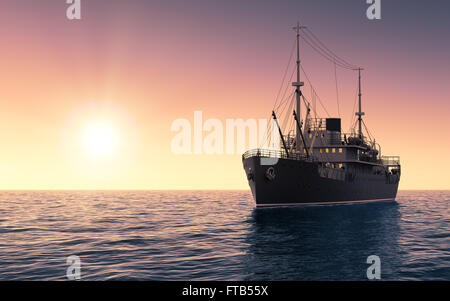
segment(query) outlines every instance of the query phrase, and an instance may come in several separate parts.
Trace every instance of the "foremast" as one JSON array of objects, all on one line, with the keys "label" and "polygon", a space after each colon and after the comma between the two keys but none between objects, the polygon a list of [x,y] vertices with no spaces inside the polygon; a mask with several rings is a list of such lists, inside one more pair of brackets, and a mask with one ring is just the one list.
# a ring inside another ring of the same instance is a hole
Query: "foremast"
[{"label": "foremast", "polygon": [[[292,86],[296,87],[296,112],[299,119],[299,120],[296,121],[299,122],[299,126],[297,126],[296,133],[296,145],[297,151],[300,151],[300,145],[302,145],[301,140],[302,142],[301,116],[300,111],[301,113],[301,104],[300,99],[302,94],[301,93],[301,87],[304,86],[304,83],[300,81],[300,30],[306,28],[305,26],[300,26],[299,22],[298,21],[296,27],[292,28],[296,31],[297,57],[296,63],[297,67],[297,81],[292,83]],[[306,148],[306,145],[302,146]]]}]

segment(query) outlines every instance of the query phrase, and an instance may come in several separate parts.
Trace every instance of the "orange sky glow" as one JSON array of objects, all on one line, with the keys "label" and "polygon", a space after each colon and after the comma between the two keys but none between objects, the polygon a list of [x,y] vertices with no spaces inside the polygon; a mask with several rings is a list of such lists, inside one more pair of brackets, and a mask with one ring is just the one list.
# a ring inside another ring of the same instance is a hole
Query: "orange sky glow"
[{"label": "orange sky glow", "polygon": [[[0,190],[49,189],[249,189],[242,166],[241,155],[175,155],[171,149],[171,142],[176,133],[170,130],[172,122],[180,117],[193,121],[194,111],[201,110],[205,119],[269,118],[295,36],[291,28],[299,16],[332,49],[347,60],[363,66],[363,109],[366,123],[380,144],[384,155],[400,155],[402,164],[401,189],[450,189],[449,179],[450,161],[446,159],[450,149],[450,67],[450,45],[448,39],[436,47],[437,36],[431,36],[420,30],[411,36],[410,18],[392,20],[389,14],[376,24],[364,19],[364,5],[336,11],[333,17],[325,16],[324,8],[309,2],[295,15],[284,1],[263,2],[255,11],[250,5],[234,6],[223,3],[217,8],[203,0],[189,8],[179,0],[169,4],[158,1],[95,1],[83,5],[83,18],[79,21],[68,21],[65,16],[65,2],[43,1],[41,7],[33,1],[7,1],[0,3],[0,33],[2,37],[0,79]],[[303,65],[331,115],[337,116],[334,67],[302,44]],[[357,77],[353,72],[338,70],[340,109],[344,129],[348,129],[354,102]],[[428,30],[443,30],[438,17]],[[275,8],[284,18],[268,14]],[[305,87],[305,96],[309,95],[309,87]]]}]

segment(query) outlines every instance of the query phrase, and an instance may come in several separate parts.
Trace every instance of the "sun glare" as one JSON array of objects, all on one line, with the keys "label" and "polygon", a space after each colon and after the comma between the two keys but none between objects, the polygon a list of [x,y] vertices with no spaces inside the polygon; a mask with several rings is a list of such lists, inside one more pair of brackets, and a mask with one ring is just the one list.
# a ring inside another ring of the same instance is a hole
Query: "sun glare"
[{"label": "sun glare", "polygon": [[118,134],[116,129],[112,125],[107,122],[102,121],[98,121],[87,124],[84,130],[83,137],[83,145],[84,149],[89,156],[96,159],[102,159],[110,157],[114,154],[118,147]]}]

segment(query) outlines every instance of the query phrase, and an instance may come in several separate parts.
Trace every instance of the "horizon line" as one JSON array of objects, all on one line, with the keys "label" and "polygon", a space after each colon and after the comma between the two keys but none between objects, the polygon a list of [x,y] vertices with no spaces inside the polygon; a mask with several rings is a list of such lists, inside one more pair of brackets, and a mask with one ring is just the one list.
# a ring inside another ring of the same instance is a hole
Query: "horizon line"
[{"label": "horizon line", "polygon": [[[84,191],[88,192],[103,191],[246,191],[251,192],[251,189],[0,189],[0,192],[35,192],[40,191],[47,192],[56,191],[54,192],[60,191],[58,192],[65,191]],[[398,192],[405,191],[450,191],[450,187],[446,189],[399,189]]]}]

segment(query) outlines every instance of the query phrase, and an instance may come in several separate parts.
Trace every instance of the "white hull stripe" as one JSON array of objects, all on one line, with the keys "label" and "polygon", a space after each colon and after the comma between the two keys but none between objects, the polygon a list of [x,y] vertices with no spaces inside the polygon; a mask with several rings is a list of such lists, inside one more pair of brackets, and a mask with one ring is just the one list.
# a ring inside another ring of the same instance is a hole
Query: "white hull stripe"
[{"label": "white hull stripe", "polygon": [[270,207],[281,207],[292,206],[323,205],[328,205],[345,204],[360,203],[381,202],[395,201],[395,198],[389,198],[387,199],[364,200],[348,201],[328,202],[321,202],[301,203],[294,203],[264,204],[257,204],[256,206],[257,208]]}]

